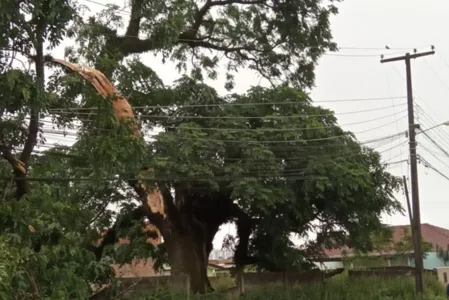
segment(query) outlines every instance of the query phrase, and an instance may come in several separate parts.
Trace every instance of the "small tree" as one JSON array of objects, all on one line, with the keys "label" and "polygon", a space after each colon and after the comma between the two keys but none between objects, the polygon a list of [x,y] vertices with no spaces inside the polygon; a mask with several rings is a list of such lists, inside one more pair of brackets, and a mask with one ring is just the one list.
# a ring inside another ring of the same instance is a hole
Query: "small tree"
[{"label": "small tree", "polygon": [[[412,235],[411,234],[409,228],[404,228],[403,231],[402,239],[394,244],[394,249],[397,254],[404,254],[409,253],[414,251]],[[423,240],[422,241],[423,256],[424,260],[427,256],[427,254],[432,248],[432,244]]]},{"label": "small tree", "polygon": [[447,266],[449,262],[449,243],[445,248],[437,246],[436,247],[437,253],[437,257],[441,259],[443,262],[445,266]]}]

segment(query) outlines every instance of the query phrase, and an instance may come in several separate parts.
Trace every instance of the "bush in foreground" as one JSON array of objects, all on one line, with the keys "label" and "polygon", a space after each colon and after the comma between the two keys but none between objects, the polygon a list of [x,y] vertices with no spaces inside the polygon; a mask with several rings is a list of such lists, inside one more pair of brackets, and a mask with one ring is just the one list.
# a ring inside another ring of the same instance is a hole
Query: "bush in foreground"
[{"label": "bush in foreground", "polygon": [[[320,284],[315,284],[304,286],[284,287],[286,286],[264,286],[259,289],[246,291],[244,295],[239,298],[234,291],[231,293],[216,293],[190,298],[192,299],[225,300],[225,299],[264,300],[333,300],[419,300],[446,300],[445,293],[443,286],[433,277],[425,277],[426,292],[423,298],[417,297],[415,293],[414,279],[411,277],[388,280],[384,280],[377,278],[369,278],[357,280],[349,280],[346,276],[328,281],[324,285]],[[158,294],[148,295],[138,300],[160,299],[175,300],[186,299],[185,295],[181,296],[168,293],[161,293],[159,290]]]},{"label": "bush in foreground", "polygon": [[[288,288],[273,287],[247,293],[242,299],[277,299],[288,300],[292,299],[301,300],[338,300],[342,299],[347,300],[357,300],[361,299],[370,300],[405,300],[422,299],[415,295],[414,279],[411,277],[389,280],[383,280],[376,278],[370,278],[350,281],[342,278],[329,281],[323,286],[318,284]],[[446,299],[443,287],[435,278],[426,277],[426,292],[423,300],[441,300]]]}]

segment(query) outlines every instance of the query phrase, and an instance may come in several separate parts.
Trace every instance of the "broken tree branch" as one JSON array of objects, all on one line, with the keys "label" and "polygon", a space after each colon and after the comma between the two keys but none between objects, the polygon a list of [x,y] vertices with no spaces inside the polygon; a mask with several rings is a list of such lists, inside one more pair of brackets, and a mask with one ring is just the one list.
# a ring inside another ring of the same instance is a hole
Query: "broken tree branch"
[{"label": "broken tree branch", "polygon": [[22,179],[26,177],[27,172],[24,163],[13,155],[10,148],[4,145],[0,145],[0,152],[2,157],[9,162],[12,167],[14,175],[17,188],[16,199],[19,200],[25,194],[29,192],[29,186],[27,181]]},{"label": "broken tree branch", "polygon": [[[139,138],[143,138],[139,130],[131,106],[125,97],[121,96],[116,87],[106,78],[104,74],[97,70],[88,67],[84,68],[66,61],[57,59],[53,59],[54,63],[61,65],[79,74],[93,85],[94,88],[106,99],[110,99],[115,115],[117,121],[123,120],[127,120],[132,122],[134,137]],[[150,222],[156,226],[164,235],[169,233],[165,225],[167,217],[165,209],[171,203],[164,203],[169,200],[164,198],[157,187],[150,190],[146,184],[139,182],[139,178],[142,174],[138,174],[135,179],[129,181],[129,183],[141,200],[143,209]],[[146,170],[151,172],[151,169]]]}]

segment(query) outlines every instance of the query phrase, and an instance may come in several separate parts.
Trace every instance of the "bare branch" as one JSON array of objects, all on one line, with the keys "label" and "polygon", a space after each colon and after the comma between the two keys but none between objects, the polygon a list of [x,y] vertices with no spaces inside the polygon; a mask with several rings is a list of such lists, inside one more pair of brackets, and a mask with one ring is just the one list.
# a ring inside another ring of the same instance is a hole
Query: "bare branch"
[{"label": "bare branch", "polygon": [[126,32],[126,36],[130,36],[137,37],[139,33],[140,28],[140,24],[142,16],[141,17],[141,12],[143,1],[141,0],[133,0],[132,6],[131,9],[131,14],[129,23]]},{"label": "bare branch", "polygon": [[[142,39],[138,37],[140,28],[140,24],[142,17],[141,13],[143,2],[142,0],[134,0],[131,9],[131,15],[125,36],[119,36],[113,31],[107,28],[103,28],[105,32],[109,32],[108,37],[108,41],[105,47],[109,49],[104,53],[114,52],[109,50],[115,49],[124,57],[133,54],[139,54],[160,48],[161,44],[152,38]],[[236,0],[214,1],[208,0],[197,12],[194,22],[190,28],[181,34],[175,44],[186,44],[192,47],[201,47],[219,51],[230,52],[245,50],[249,51],[256,50],[253,46],[237,47],[232,47],[217,45],[204,40],[211,37],[198,37],[198,31],[202,24],[206,22],[205,17],[212,7],[217,6],[222,6],[232,4],[244,4],[248,5],[255,4],[264,4],[265,0]]]}]

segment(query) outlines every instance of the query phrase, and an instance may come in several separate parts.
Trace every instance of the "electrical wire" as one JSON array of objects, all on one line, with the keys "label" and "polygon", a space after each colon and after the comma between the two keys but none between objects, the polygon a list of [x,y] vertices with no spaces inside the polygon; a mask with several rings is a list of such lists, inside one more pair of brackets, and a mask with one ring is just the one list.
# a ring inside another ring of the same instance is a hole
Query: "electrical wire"
[{"label": "electrical wire", "polygon": [[[390,115],[381,117],[362,121],[349,123],[340,125],[319,126],[313,127],[301,127],[279,128],[271,128],[267,127],[255,128],[239,128],[205,127],[199,127],[177,126],[163,126],[163,128],[168,129],[188,130],[203,131],[232,131],[236,132],[241,131],[246,131],[269,132],[281,132],[298,131],[319,130],[331,128],[340,128],[338,127],[357,125],[371,122],[376,121],[394,116],[397,114],[392,114]],[[49,133],[69,135],[76,135],[76,133],[67,131],[50,129],[43,129],[43,133]],[[396,120],[393,121],[383,125],[383,126],[387,126],[398,121]],[[399,119],[404,119],[407,117],[404,116]],[[406,112],[405,110],[400,113]],[[101,128],[98,129],[102,130]]]},{"label": "electrical wire", "polygon": [[[221,157],[221,160],[231,162],[252,162],[252,165],[257,166],[256,162],[265,162],[260,165],[266,165],[266,161],[273,160],[287,161],[291,163],[304,161],[308,159],[321,159],[319,160],[328,159],[348,158],[356,156],[363,154],[358,150],[350,150],[339,152],[334,151],[330,152],[322,152],[325,154],[319,154],[320,152],[315,151],[311,154],[297,156],[293,156],[289,153],[285,154],[285,156],[278,156],[283,153],[276,153],[274,157],[261,158],[245,157],[244,158],[238,157]],[[34,153],[38,154],[47,155],[52,155],[78,159],[88,159],[78,155],[61,153],[48,151],[39,151],[35,150]],[[378,150],[377,152],[381,154],[391,150],[397,147],[400,147],[407,142],[403,141],[384,150]],[[391,143],[387,141],[382,144],[371,149],[381,148]],[[17,147],[13,150],[22,151],[23,149]],[[44,148],[55,149],[51,147],[46,145]],[[212,150],[211,154],[216,154],[216,152]],[[301,149],[295,148],[296,152]],[[275,151],[273,148],[269,150]]]},{"label": "electrical wire", "polygon": [[[421,98],[417,92],[417,90],[415,86],[414,89],[414,96],[415,94],[414,105],[416,107],[420,107],[422,112],[425,114],[427,114],[420,106],[420,105],[424,105],[432,114],[437,115],[426,103],[422,97]],[[391,64],[390,67],[395,71],[398,76],[404,80],[405,83],[406,79],[394,64]],[[433,118],[429,115],[428,115],[431,120],[433,120]],[[435,123],[432,125],[436,125],[437,123],[433,121]],[[420,101],[417,100],[419,99]]]},{"label": "electrical wire", "polygon": [[438,132],[441,138],[446,141],[449,140],[449,133],[448,133],[440,128],[444,123],[441,123],[437,124],[437,122],[421,107],[417,104],[415,104],[415,106],[417,109],[418,114],[429,122],[430,126],[427,127],[434,127],[438,128],[437,132]]},{"label": "electrical wire", "polygon": [[[33,177],[21,178],[23,177],[13,178],[16,180],[22,180],[50,182],[61,182],[84,181],[113,181],[124,180],[128,181],[133,180],[167,181],[190,182],[224,181],[253,178],[276,179],[298,180],[317,179],[328,179],[328,176],[305,176],[304,172],[296,173],[291,173],[285,174],[281,172],[280,174],[251,174],[244,176],[214,176],[201,178],[189,177],[149,177],[129,178],[112,177],[108,178],[90,177]],[[0,177],[0,180],[11,180],[11,177]],[[305,169],[297,169],[300,170],[307,170]]]},{"label": "electrical wire", "polygon": [[424,131],[421,131],[428,140],[429,140],[436,146],[449,158],[449,153],[442,147],[433,139]]},{"label": "electrical wire", "polygon": [[392,165],[401,163],[408,162],[408,160],[407,159],[403,159],[403,160],[392,162],[386,163],[386,165]]},{"label": "electrical wire", "polygon": [[[197,116],[191,115],[179,116],[159,115],[155,115],[141,114],[137,117],[147,119],[156,118],[179,119],[281,119],[300,118],[323,117],[339,115],[347,115],[360,113],[364,113],[389,109],[392,107],[386,106],[384,107],[380,107],[378,108],[361,110],[344,112],[338,113],[314,114],[288,115],[259,116]],[[77,112],[76,115],[85,115],[90,116],[97,114],[93,112],[91,113]],[[75,114],[72,112],[59,112],[59,114]]]},{"label": "electrical wire", "polygon": [[[392,97],[391,100],[392,107],[394,114],[395,112],[396,128],[399,133],[399,120],[396,113],[394,97]],[[386,73],[386,80],[388,89],[388,93],[391,94],[391,87],[389,79],[388,73]],[[403,177],[405,173],[404,172],[403,164],[400,164],[401,172],[401,174]],[[402,147],[399,148],[400,154],[401,159],[403,155]],[[393,144],[393,141],[392,142]],[[391,157],[390,158],[391,160]]]},{"label": "electrical wire", "polygon": [[[185,140],[201,141],[205,142],[226,143],[248,143],[271,144],[286,144],[303,143],[325,141],[351,137],[351,134],[343,134],[341,135],[335,135],[327,137],[319,138],[306,139],[296,140],[265,140],[243,139],[214,139],[208,138],[194,137],[176,136],[175,138],[180,141]],[[392,124],[395,122],[391,122],[386,124],[354,133],[359,134],[368,132],[376,130]],[[387,138],[388,139],[395,137],[399,135],[403,135],[403,133],[399,133],[393,135],[376,139],[365,141],[360,142],[363,143],[370,143],[379,141]]]},{"label": "electrical wire", "polygon": [[449,165],[446,163],[432,152],[431,150],[427,149],[427,147],[423,145],[421,145],[420,148],[424,149],[424,150],[438,160],[438,161],[449,169]]},{"label": "electrical wire", "polygon": [[[301,105],[302,103],[295,101],[285,101],[281,102],[259,102],[249,103],[251,102],[239,103],[232,102],[226,103],[197,104],[183,104],[161,105],[134,106],[133,105],[133,110],[143,109],[182,108],[190,108],[213,107],[240,106],[247,106],[282,105]],[[363,98],[349,98],[325,100],[318,100],[316,101],[312,100],[312,103],[323,103],[346,102],[355,102],[374,101],[378,101],[396,99],[406,99],[406,96],[397,96],[395,97],[385,97]],[[79,107],[77,108],[53,108],[48,110],[52,112],[67,111],[97,110],[101,110],[101,108],[95,107]]]},{"label": "electrical wire", "polygon": [[433,74],[444,87],[449,91],[449,87],[447,83],[443,81],[436,71],[435,70],[427,61],[424,57],[422,59],[426,66],[430,69]]},{"label": "electrical wire", "polygon": [[[442,123],[435,125],[436,122],[432,120],[430,116],[426,113],[419,107],[417,111],[421,114],[421,119],[423,124],[428,123],[427,127],[429,128],[423,130],[429,134],[434,134],[438,139],[440,144],[444,145],[444,147],[449,149],[449,137],[447,133],[441,129]],[[421,134],[420,130],[417,134]]]},{"label": "electrical wire", "polygon": [[435,167],[432,165],[426,160],[421,156],[419,156],[420,161],[422,162],[424,166],[431,169],[437,173],[444,178],[448,180],[449,180],[449,176],[446,175],[439,170]]},{"label": "electrical wire", "polygon": [[[302,145],[299,147],[295,147],[290,149],[287,147],[271,147],[265,150],[273,151],[276,152],[276,157],[268,157],[260,159],[256,158],[243,158],[239,157],[235,158],[231,157],[224,157],[222,158],[231,161],[265,161],[271,159],[282,159],[290,161],[300,160],[304,160],[305,157],[312,158],[334,158],[335,153],[339,154],[342,147],[340,146],[327,145],[326,147],[318,146],[306,145]],[[201,151],[201,154],[206,155],[209,153],[209,155],[213,155],[217,154],[217,150],[210,150],[208,153],[208,147],[204,146],[198,148],[205,148],[205,150]],[[374,147],[370,147],[370,149],[378,149],[391,143],[388,139],[382,143]],[[360,150],[346,150],[341,152],[345,155],[350,155],[353,151],[356,155],[360,154]],[[405,143],[404,141],[399,144],[378,152],[382,153],[390,150]],[[52,149],[52,146],[45,144],[43,148]],[[307,150],[309,153],[306,155],[301,152]],[[15,150],[20,151],[23,149],[16,147]],[[44,153],[53,154],[50,152],[41,152]],[[61,145],[53,145],[57,147]],[[364,146],[361,143],[360,146]]]}]

